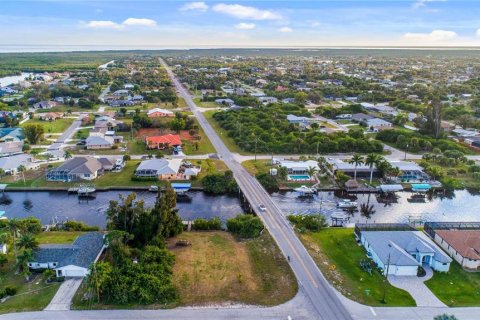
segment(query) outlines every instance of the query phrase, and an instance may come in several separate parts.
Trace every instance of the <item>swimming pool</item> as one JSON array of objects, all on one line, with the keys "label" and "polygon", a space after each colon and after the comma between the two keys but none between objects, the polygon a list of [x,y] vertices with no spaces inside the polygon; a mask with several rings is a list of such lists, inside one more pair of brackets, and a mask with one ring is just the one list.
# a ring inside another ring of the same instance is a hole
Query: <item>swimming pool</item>
[{"label": "swimming pool", "polygon": [[308,175],[288,175],[288,180],[298,181],[302,181],[311,180],[310,176]]}]

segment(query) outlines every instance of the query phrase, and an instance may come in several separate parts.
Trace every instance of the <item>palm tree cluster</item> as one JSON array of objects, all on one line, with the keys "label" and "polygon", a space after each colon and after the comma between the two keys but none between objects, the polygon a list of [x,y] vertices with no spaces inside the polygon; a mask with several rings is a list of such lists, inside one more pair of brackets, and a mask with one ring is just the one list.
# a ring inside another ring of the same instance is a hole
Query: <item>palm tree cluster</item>
[{"label": "palm tree cluster", "polygon": [[374,168],[377,168],[382,176],[398,177],[402,174],[401,170],[397,167],[393,167],[383,156],[376,154],[372,153],[365,156],[358,154],[354,154],[348,162],[355,166],[354,173],[354,180],[358,179],[357,178],[357,167],[364,164],[370,168],[370,178],[369,182],[372,183],[373,178],[373,174]]}]

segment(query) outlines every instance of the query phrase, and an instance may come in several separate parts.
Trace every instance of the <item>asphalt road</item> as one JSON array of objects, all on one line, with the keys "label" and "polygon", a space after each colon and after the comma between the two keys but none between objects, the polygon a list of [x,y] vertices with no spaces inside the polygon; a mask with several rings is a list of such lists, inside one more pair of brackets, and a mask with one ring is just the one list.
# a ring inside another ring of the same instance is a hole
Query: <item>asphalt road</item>
[{"label": "asphalt road", "polygon": [[53,144],[48,147],[49,152],[50,151],[55,150],[59,150],[67,140],[71,138],[71,137],[81,125],[82,123],[82,119],[85,115],[84,114],[80,114],[80,115],[62,134]]},{"label": "asphalt road", "polygon": [[[316,311],[317,319],[334,320],[340,320],[353,319],[334,291],[330,286],[296,235],[285,217],[259,182],[246,171],[234,158],[231,153],[194,103],[189,94],[162,60],[164,66],[172,79],[177,90],[194,114],[215,148],[219,156],[232,171],[240,188],[277,243],[284,255],[290,257],[291,267],[297,278],[300,287],[305,295],[312,303]],[[258,210],[261,203],[266,207],[265,211]]]}]

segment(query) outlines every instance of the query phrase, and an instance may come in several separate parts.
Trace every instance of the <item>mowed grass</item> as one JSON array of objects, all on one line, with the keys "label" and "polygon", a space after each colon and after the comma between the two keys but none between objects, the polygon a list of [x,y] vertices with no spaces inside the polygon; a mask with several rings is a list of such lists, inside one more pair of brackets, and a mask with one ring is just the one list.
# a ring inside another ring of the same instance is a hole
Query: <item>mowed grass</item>
[{"label": "mowed grass", "polygon": [[373,306],[415,306],[415,302],[410,294],[387,283],[387,287],[386,304],[382,304],[384,278],[375,268],[371,276],[360,267],[360,260],[367,258],[363,247],[359,246],[354,238],[353,229],[349,228],[328,228],[315,233],[300,234],[300,238],[316,263],[330,283],[345,296],[360,303]]},{"label": "mowed grass", "polygon": [[39,244],[68,244],[73,243],[78,236],[84,233],[85,232],[77,231],[51,231],[49,232],[43,232],[39,234],[35,237]]},{"label": "mowed grass", "polygon": [[[297,285],[291,269],[273,240],[267,232],[257,239],[245,241],[237,241],[231,234],[221,231],[214,232],[192,232],[180,234],[177,238],[188,240],[192,245],[188,247],[173,247],[173,252],[176,256],[176,262],[174,268],[174,282],[180,296],[181,305],[200,305],[234,303],[240,303],[270,306],[280,304],[294,297],[297,291]],[[172,239],[169,244],[174,244],[176,239]]]},{"label": "mowed grass", "polygon": [[62,133],[73,123],[75,119],[71,118],[61,118],[63,119],[58,119],[54,121],[47,121],[36,119],[31,119],[19,126],[24,127],[27,125],[41,125],[44,129],[45,134],[52,133]]},{"label": "mowed grass", "polygon": [[261,160],[257,159],[256,161],[254,160],[249,160],[242,162],[242,166],[252,175],[255,176],[258,174],[264,173],[268,173],[270,168],[272,168],[271,164],[271,160]]},{"label": "mowed grass", "polygon": [[445,273],[435,273],[432,279],[425,282],[427,286],[442,302],[451,307],[467,307],[480,306],[480,272],[468,272],[462,269],[462,267],[455,261],[451,263],[449,272]]}]

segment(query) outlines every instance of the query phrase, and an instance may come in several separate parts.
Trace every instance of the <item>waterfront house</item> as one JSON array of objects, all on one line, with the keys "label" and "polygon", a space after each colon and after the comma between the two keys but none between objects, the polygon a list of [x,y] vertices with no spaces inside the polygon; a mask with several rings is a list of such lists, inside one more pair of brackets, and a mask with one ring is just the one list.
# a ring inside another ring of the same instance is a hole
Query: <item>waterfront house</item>
[{"label": "waterfront house", "polygon": [[150,118],[154,118],[161,117],[159,118],[169,117],[173,117],[175,113],[169,110],[159,108],[155,108],[147,111],[147,116]]},{"label": "waterfront house", "polygon": [[24,137],[23,130],[20,128],[0,128],[0,142],[8,142],[23,141]]},{"label": "waterfront house", "polygon": [[424,266],[429,267],[438,272],[448,272],[452,259],[441,250],[426,234],[421,231],[402,230],[396,231],[371,231],[361,230],[356,234],[368,255],[386,275],[388,268],[388,275],[403,276],[417,276],[418,267]]},{"label": "waterfront house", "polygon": [[66,182],[84,180],[93,180],[106,171],[114,170],[122,166],[123,162],[119,157],[102,157],[98,158],[87,156],[80,156],[68,160],[60,166],[51,170],[47,175],[47,181],[62,181]]},{"label": "waterfront house", "polygon": [[161,180],[176,180],[185,179],[184,175],[180,173],[180,168],[182,163],[182,159],[153,159],[142,161],[138,167],[135,172],[135,177],[156,177]]},{"label": "waterfront house", "polygon": [[179,135],[170,134],[166,134],[168,135],[146,137],[146,144],[148,149],[164,149],[172,147],[177,147],[182,145],[181,139]]},{"label": "waterfront house", "polygon": [[97,261],[105,247],[104,244],[104,234],[97,232],[88,232],[77,237],[73,244],[44,244],[34,251],[32,260],[28,262],[29,268],[33,270],[52,269],[56,272],[56,277],[84,277],[88,275],[90,266]]},{"label": "waterfront house", "polygon": [[288,161],[284,160],[279,163],[280,167],[284,167],[287,168],[288,174],[307,174],[309,170],[309,168],[313,168],[317,170],[318,172],[319,168],[317,161],[312,160],[304,161]]},{"label": "waterfront house", "polygon": [[40,167],[39,163],[33,162],[33,157],[29,155],[21,153],[21,154],[5,157],[0,158],[0,168],[3,169],[6,174],[14,175],[18,173],[18,168],[22,165],[28,170],[34,170]]}]

